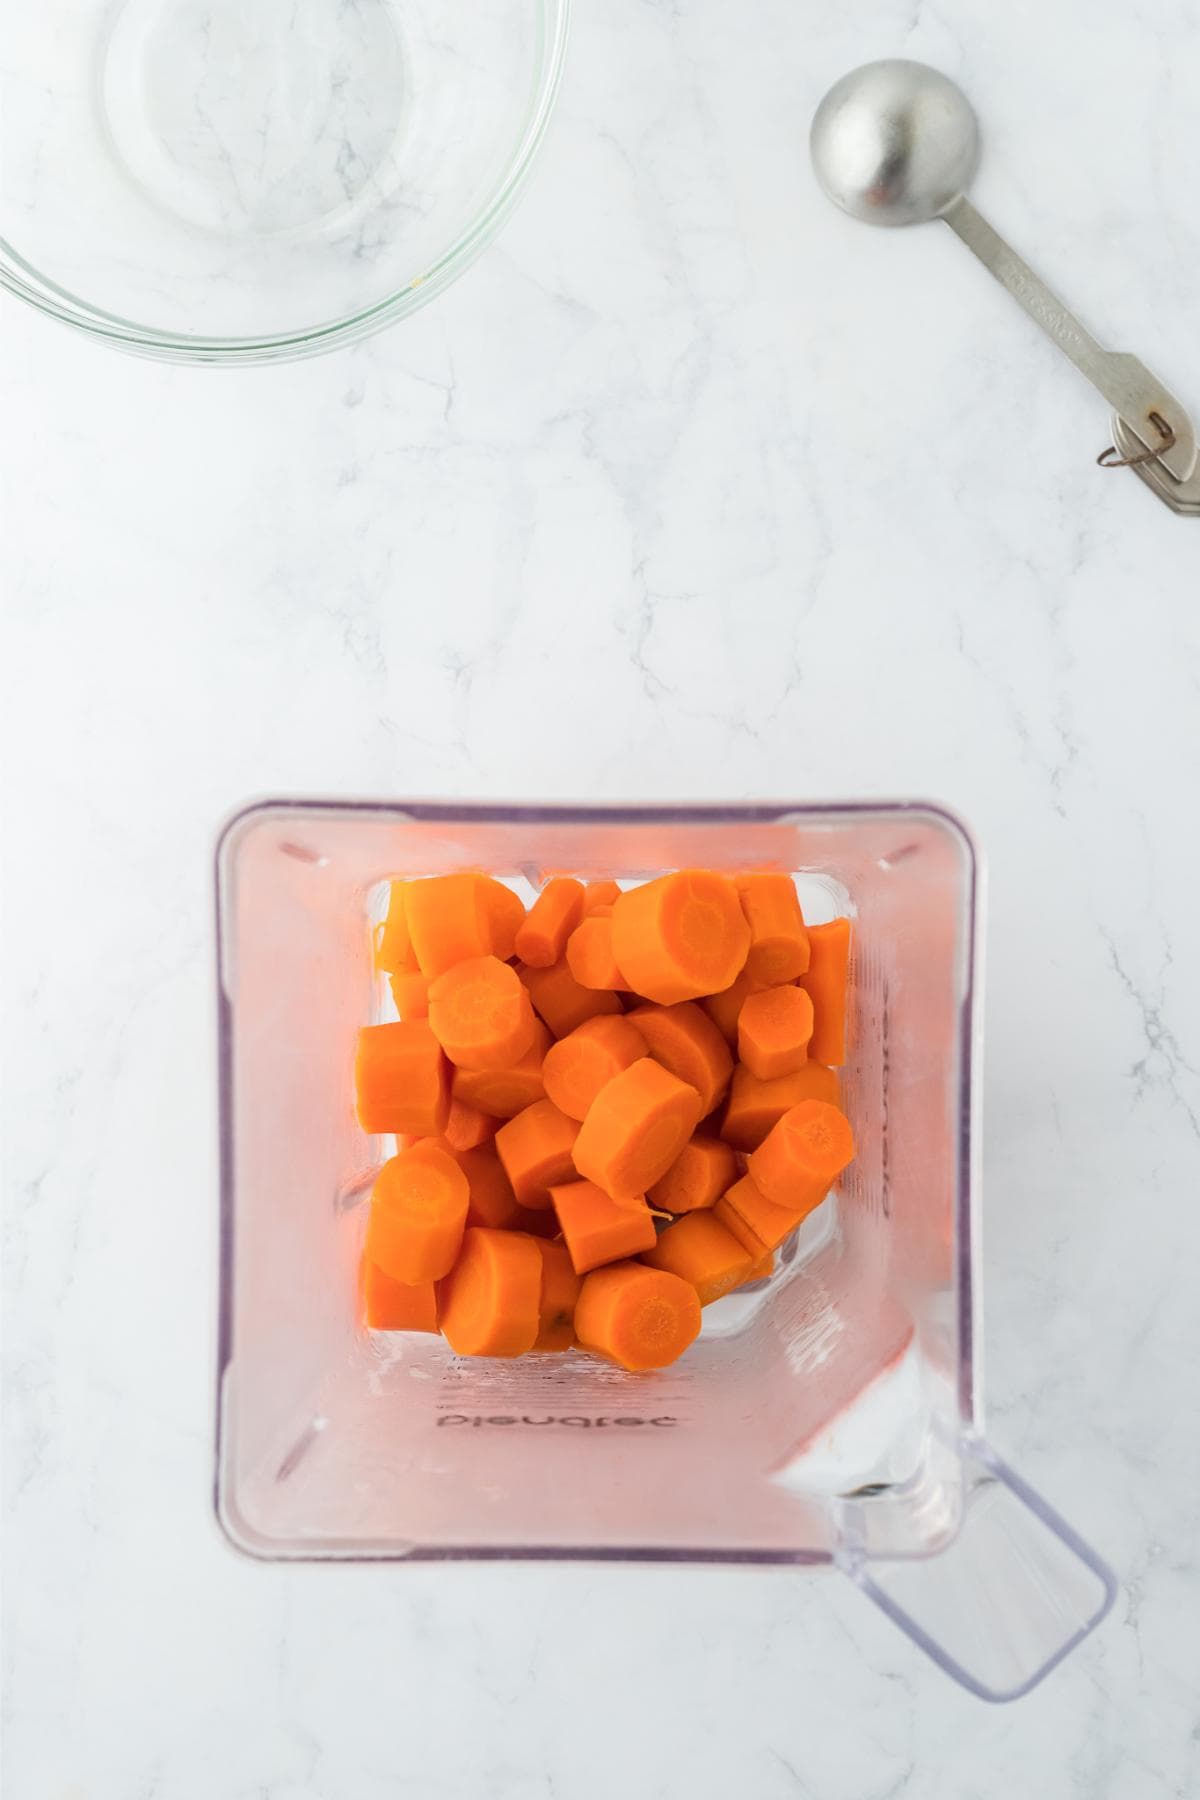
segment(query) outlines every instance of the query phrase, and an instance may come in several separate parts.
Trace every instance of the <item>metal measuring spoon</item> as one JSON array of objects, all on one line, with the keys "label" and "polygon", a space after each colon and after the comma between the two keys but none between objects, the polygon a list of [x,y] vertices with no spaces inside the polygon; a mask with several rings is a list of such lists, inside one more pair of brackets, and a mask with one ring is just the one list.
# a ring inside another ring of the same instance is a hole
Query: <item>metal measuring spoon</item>
[{"label": "metal measuring spoon", "polygon": [[989,226],[965,196],[980,157],[978,121],[962,90],[938,71],[917,62],[895,59],[867,64],[842,78],[821,101],[811,128],[811,153],[818,181],[829,198],[852,217],[888,227],[943,219],[1101,393],[1126,430],[1116,434],[1120,447],[1136,439],[1133,455],[1122,454],[1166,501],[1182,512],[1200,509],[1200,479],[1195,432],[1184,408],[1134,356],[1104,349],[1030,268]]}]

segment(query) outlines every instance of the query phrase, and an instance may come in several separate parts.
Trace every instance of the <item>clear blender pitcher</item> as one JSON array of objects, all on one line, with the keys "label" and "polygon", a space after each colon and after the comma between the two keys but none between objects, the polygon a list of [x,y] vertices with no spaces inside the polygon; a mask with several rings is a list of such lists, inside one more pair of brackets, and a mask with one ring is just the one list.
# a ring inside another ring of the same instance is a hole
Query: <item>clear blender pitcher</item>
[{"label": "clear blender pitcher", "polygon": [[[265,1559],[565,1558],[836,1565],[958,1681],[986,1700],[1024,1694],[1104,1618],[1115,1594],[1111,1573],[1067,1524],[998,1459],[981,1433],[978,1310],[979,866],[968,832],[943,809],[914,803],[589,809],[278,801],[250,807],[227,825],[217,852],[222,1175],[216,1506],[236,1547]],[[485,868],[530,895],[548,871],[633,881],[682,866],[792,871],[812,921],[848,911],[855,921],[849,1051],[842,1089],[859,1154],[837,1191],[808,1219],[769,1282],[707,1307],[702,1335],[676,1366],[635,1376],[577,1353],[506,1361],[458,1359],[438,1337],[371,1333],[361,1324],[357,1275],[369,1185],[390,1143],[364,1136],[354,1118],[351,1074],[357,1029],[379,1013],[367,920],[386,879]]]}]

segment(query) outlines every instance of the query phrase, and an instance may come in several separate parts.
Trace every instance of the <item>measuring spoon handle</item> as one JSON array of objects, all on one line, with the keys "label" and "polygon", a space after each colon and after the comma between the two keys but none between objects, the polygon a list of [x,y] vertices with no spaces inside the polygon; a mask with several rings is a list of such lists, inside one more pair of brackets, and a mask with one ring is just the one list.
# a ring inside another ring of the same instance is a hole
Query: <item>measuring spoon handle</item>
[{"label": "measuring spoon handle", "polygon": [[[959,197],[942,215],[961,240],[1086,377],[1144,445],[1179,482],[1188,480],[1197,465],[1197,445],[1192,425],[1184,408],[1133,355],[1105,350],[1025,261],[1002,239],[965,197]],[[1162,419],[1174,436],[1168,448],[1152,415]]]}]

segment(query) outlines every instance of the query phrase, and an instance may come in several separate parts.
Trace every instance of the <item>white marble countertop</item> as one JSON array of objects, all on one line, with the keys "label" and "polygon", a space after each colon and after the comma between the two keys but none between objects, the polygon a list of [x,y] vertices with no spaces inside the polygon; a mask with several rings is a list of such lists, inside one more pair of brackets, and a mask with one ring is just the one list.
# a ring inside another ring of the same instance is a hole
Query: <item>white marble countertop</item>
[{"label": "white marble countertop", "polygon": [[[806,164],[807,119],[829,81],[871,55],[922,56],[964,81],[985,120],[978,202],[1109,344],[1141,354],[1200,416],[1197,22],[1186,10],[891,0],[873,9],[583,1],[560,111],[530,193],[499,243],[443,300],[369,345],[304,365],[229,374],[147,365],[87,344],[10,302],[3,308],[7,839],[7,1778],[14,1800],[651,1800],[750,1794],[754,1800],[1010,1800],[1012,1793],[1145,1800],[1199,1792],[1198,1351],[1200,526],[1167,513],[1132,476],[1096,470],[1108,419],[1092,393],[943,229],[879,234],[842,220],[817,194]],[[210,857],[217,824],[239,801],[265,792],[526,797],[931,795],[968,818],[990,856],[985,1197],[989,1428],[997,1444],[1114,1564],[1122,1591],[1108,1623],[1030,1699],[992,1710],[959,1692],[835,1574],[512,1566],[261,1568],[233,1555],[209,1515],[216,1211]]]}]

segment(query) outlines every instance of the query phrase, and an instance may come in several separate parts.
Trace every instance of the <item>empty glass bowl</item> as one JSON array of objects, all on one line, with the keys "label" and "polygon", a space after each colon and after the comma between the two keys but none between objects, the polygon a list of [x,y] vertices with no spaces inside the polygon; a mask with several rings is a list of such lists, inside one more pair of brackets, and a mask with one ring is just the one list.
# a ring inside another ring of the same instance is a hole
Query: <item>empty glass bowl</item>
[{"label": "empty glass bowl", "polygon": [[13,13],[0,52],[0,282],[47,313],[132,350],[183,361],[267,360],[309,354],[372,333],[444,289],[490,239],[515,199],[548,120],[562,65],[570,0],[170,0],[48,0]]}]

